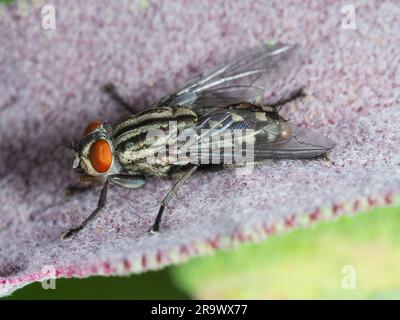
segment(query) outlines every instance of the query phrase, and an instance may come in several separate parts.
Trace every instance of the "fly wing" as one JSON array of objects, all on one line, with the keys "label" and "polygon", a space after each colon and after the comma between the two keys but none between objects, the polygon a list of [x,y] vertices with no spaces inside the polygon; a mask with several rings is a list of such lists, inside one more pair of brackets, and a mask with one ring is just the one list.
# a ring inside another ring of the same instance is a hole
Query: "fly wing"
[{"label": "fly wing", "polygon": [[279,95],[283,96],[293,90],[293,88],[285,88],[297,74],[296,68],[301,64],[301,55],[298,45],[279,44],[269,45],[248,51],[229,63],[221,65],[212,70],[199,75],[191,79],[180,89],[176,92],[164,97],[155,103],[154,107],[167,106],[172,106],[215,107],[228,105],[243,102],[247,102],[255,104],[265,104],[264,95],[267,93],[272,96]]},{"label": "fly wing", "polygon": [[298,128],[292,128],[293,131],[290,137],[276,141],[268,142],[258,138],[254,146],[254,155],[255,161],[261,161],[267,159],[302,159],[318,157],[327,153],[333,149],[335,145],[335,143],[321,134],[311,131]]},{"label": "fly wing", "polygon": [[210,161],[207,163],[231,164],[240,164],[240,161],[256,162],[268,159],[287,158],[313,158],[327,153],[334,147],[334,143],[320,134],[298,128],[283,118],[273,113],[242,110],[235,110],[219,109],[205,115],[200,119],[197,126],[188,129],[184,136],[191,137],[177,146],[180,154],[189,152],[195,161]]}]

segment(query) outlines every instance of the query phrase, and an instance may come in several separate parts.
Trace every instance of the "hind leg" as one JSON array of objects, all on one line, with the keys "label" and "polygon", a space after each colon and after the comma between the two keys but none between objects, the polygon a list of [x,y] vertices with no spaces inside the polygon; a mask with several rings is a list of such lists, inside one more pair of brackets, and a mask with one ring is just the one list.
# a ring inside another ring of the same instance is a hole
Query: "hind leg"
[{"label": "hind leg", "polygon": [[306,96],[306,94],[303,89],[304,88],[300,88],[290,92],[277,100],[272,102],[266,103],[265,106],[272,109],[274,111],[279,112],[281,107],[285,104],[287,103]]}]

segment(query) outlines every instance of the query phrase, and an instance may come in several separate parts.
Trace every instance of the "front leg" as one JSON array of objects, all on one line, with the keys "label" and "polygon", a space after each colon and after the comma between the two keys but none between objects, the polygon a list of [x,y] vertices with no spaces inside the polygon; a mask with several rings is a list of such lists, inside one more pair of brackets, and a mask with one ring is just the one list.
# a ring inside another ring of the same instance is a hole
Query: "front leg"
[{"label": "front leg", "polygon": [[112,176],[112,182],[118,185],[126,188],[133,189],[139,188],[144,185],[145,181],[145,177],[143,175],[137,174],[116,174]]},{"label": "front leg", "polygon": [[108,187],[109,183],[112,182],[118,185],[128,188],[138,188],[142,186],[145,182],[144,177],[140,175],[119,174],[115,174],[107,177],[102,188],[99,199],[98,204],[96,208],[78,227],[70,229],[62,234],[62,239],[66,240],[70,238],[74,235],[82,230],[93,220],[97,217],[100,212],[104,207],[106,203],[106,199]]},{"label": "front leg", "polygon": [[85,185],[79,184],[75,184],[73,185],[69,185],[65,190],[65,198],[69,199],[74,196],[77,195],[84,193],[92,189],[94,185],[90,184]]},{"label": "front leg", "polygon": [[137,110],[135,110],[135,108],[125,101],[118,92],[118,91],[113,83],[106,83],[102,88],[102,90],[110,96],[110,98],[117,102],[117,103],[125,109],[130,113],[135,114],[139,111]]},{"label": "front leg", "polygon": [[61,239],[66,240],[70,238],[75,234],[79,232],[87,226],[87,224],[94,220],[101,210],[105,205],[106,201],[106,197],[110,178],[107,178],[102,188],[99,199],[98,204],[96,208],[78,227],[74,228],[71,229],[63,233]]}]

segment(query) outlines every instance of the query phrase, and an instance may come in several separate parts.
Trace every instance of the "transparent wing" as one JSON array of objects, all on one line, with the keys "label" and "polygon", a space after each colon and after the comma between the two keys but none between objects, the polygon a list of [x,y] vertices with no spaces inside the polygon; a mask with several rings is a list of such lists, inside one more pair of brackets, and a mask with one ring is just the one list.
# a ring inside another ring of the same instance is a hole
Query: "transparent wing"
[{"label": "transparent wing", "polygon": [[298,46],[285,44],[277,44],[262,47],[248,51],[229,63],[223,64],[212,70],[199,75],[186,82],[183,87],[176,92],[165,97],[156,102],[154,107],[167,106],[178,106],[189,105],[195,107],[201,106],[206,107],[211,106],[215,107],[228,105],[243,102],[247,102],[255,104],[263,104],[265,95],[271,96],[284,95],[290,91],[293,91],[293,86],[300,86],[294,83],[298,72],[298,68],[301,64],[302,56]]},{"label": "transparent wing", "polygon": [[215,159],[224,164],[239,164],[239,160],[259,162],[266,159],[283,158],[313,158],[329,152],[336,144],[320,134],[298,128],[294,126],[289,122],[273,113],[223,109],[203,116],[196,127],[188,129],[185,135],[192,137],[179,145],[179,153],[183,154],[189,151],[194,160],[201,161],[208,158],[209,163],[215,163]]},{"label": "transparent wing", "polygon": [[254,146],[255,161],[259,161],[267,159],[277,159],[281,158],[292,159],[302,159],[318,157],[325,154],[333,149],[335,145],[334,142],[320,134],[312,131],[302,129],[294,127],[291,136],[284,139],[271,142],[266,142],[261,139],[258,139]]}]

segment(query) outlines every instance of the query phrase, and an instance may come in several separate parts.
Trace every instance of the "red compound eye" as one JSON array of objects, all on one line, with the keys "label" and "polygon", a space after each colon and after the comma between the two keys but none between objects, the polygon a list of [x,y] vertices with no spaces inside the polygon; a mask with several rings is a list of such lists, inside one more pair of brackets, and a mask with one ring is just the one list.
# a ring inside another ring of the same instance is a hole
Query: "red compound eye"
[{"label": "red compound eye", "polygon": [[91,164],[93,168],[96,172],[101,173],[107,172],[110,167],[112,163],[112,152],[109,143],[105,140],[100,139],[102,140],[97,140],[91,147],[89,157]]},{"label": "red compound eye", "polygon": [[102,125],[102,123],[98,121],[93,121],[95,122],[91,122],[86,128],[84,132],[84,135],[86,135],[90,133]]}]

